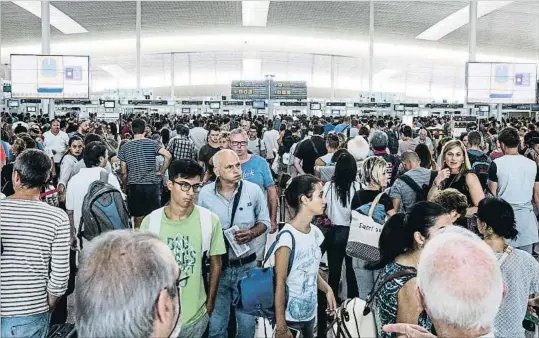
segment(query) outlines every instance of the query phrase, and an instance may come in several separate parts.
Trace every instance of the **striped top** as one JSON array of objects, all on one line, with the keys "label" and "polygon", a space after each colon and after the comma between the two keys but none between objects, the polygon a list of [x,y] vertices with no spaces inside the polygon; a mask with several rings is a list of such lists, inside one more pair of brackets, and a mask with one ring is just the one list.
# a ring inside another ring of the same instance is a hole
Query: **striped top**
[{"label": "striped top", "polygon": [[131,140],[124,144],[121,148],[118,155],[121,161],[126,163],[127,167],[127,184],[159,184],[161,179],[156,173],[156,157],[162,147],[157,141],[145,138],[143,139]]},{"label": "striped top", "polygon": [[67,215],[64,211],[40,201],[5,199],[0,201],[0,226],[1,238],[4,251],[1,256],[0,300],[2,317],[25,316],[43,313],[49,311],[48,300],[48,293],[55,296],[61,296],[66,292],[69,274],[69,258],[70,242],[69,221]]}]

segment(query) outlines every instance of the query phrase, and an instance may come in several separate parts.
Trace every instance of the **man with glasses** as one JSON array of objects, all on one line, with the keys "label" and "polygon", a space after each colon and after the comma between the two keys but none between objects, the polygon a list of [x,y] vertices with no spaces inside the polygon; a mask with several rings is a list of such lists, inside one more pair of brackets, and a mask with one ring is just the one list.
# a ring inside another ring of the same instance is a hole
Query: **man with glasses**
[{"label": "man with glasses", "polygon": [[[210,324],[210,337],[225,338],[229,336],[227,331],[232,301],[237,295],[237,282],[247,275],[256,265],[256,255],[253,240],[265,234],[270,227],[270,219],[265,199],[261,189],[257,185],[246,180],[242,180],[242,166],[238,157],[233,151],[228,149],[219,151],[213,158],[217,180],[203,187],[199,196],[200,205],[209,209],[217,214],[224,230],[237,226],[232,235],[227,241],[228,251],[223,257],[223,270],[219,283],[215,304],[215,310],[211,317]],[[255,317],[236,312],[237,330],[237,337],[253,338],[255,333]],[[235,244],[248,246],[248,251],[237,255],[234,250]]]},{"label": "man with glasses", "polygon": [[81,253],[77,278],[75,295],[77,307],[75,318],[75,326],[79,337],[97,338],[108,337],[138,337],[142,338],[159,337],[176,337],[181,326],[180,315],[186,310],[180,304],[180,271],[169,248],[154,235],[126,230],[105,232],[88,243]]},{"label": "man with glasses", "polygon": [[[194,338],[204,337],[208,328],[209,318],[213,312],[219,277],[221,270],[221,255],[226,252],[221,225],[218,217],[210,211],[194,204],[195,197],[200,191],[202,187],[201,181],[203,172],[202,168],[193,160],[182,159],[173,161],[169,168],[169,180],[166,185],[171,192],[170,205],[153,212],[143,220],[140,231],[153,233],[166,243],[172,251],[176,262],[182,273],[180,286],[183,290],[181,301],[183,313],[182,320],[183,328],[179,337]],[[209,259],[209,285],[206,279],[207,269],[207,259]]]}]

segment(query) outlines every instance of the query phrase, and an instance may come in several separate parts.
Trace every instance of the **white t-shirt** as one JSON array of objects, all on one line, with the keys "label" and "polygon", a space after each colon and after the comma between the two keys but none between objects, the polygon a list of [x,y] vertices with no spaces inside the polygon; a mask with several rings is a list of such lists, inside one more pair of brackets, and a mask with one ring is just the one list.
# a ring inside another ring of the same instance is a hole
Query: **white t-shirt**
[{"label": "white t-shirt", "polygon": [[201,127],[196,127],[192,129],[191,128],[189,135],[190,138],[193,142],[195,146],[198,155],[198,152],[199,154],[201,148],[206,144],[206,142],[208,131]]},{"label": "white t-shirt", "polygon": [[[84,168],[80,169],[79,173],[75,175],[69,180],[66,191],[66,209],[74,211],[73,212],[75,228],[78,234],[79,225],[82,214],[82,207],[84,199],[88,191],[89,186],[95,181],[100,180],[100,172],[104,170],[102,167],[94,167],[92,168]],[[121,188],[117,178],[113,174],[109,173],[108,183],[115,187],[117,190],[121,191]]]},{"label": "white t-shirt", "polygon": [[43,134],[44,141],[43,145],[46,151],[50,151],[53,152],[53,157],[55,163],[60,163],[61,160],[67,148],[69,140],[69,136],[65,132],[61,131],[56,135],[52,134],[51,130]]},{"label": "white t-shirt", "polygon": [[[293,234],[295,241],[295,253],[291,270],[286,280],[289,294],[285,316],[287,321],[302,322],[309,321],[314,318],[318,307],[317,300],[317,281],[320,261],[322,256],[320,246],[324,240],[324,236],[318,228],[311,224],[311,229],[308,235],[297,230],[291,225],[287,223],[281,231],[288,230]],[[288,233],[281,236],[273,254],[281,247],[285,246],[292,250],[292,239]]]},{"label": "white t-shirt", "polygon": [[346,204],[346,206],[343,206],[340,199],[337,191],[336,186],[331,180],[325,183],[323,189],[324,195],[327,202],[326,213],[333,225],[350,226],[351,218],[351,204],[355,193],[361,189],[360,183],[355,182],[350,186],[349,199]]},{"label": "white t-shirt", "polygon": [[267,150],[267,159],[273,159],[275,158],[274,149],[278,149],[279,147],[278,143],[279,133],[277,130],[271,129],[273,130],[266,131],[263,136],[263,140],[265,143]]}]

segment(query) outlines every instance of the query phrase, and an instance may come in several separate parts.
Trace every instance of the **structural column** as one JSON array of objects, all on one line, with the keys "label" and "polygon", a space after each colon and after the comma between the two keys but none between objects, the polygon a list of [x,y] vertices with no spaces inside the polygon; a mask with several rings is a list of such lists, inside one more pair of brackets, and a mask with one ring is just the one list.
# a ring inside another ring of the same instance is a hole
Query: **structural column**
[{"label": "structural column", "polygon": [[469,11],[469,55],[468,62],[475,62],[476,60],[477,33],[477,0],[471,0],[469,6],[470,10]]},{"label": "structural column", "polygon": [[171,99],[174,99],[175,93],[175,54],[173,53],[171,53],[171,59],[170,57],[171,67],[171,76],[170,91],[170,95]]},{"label": "structural column", "polygon": [[[41,17],[42,39],[42,55],[50,55],[50,4],[48,0],[46,0],[41,2]],[[54,119],[54,100],[48,99],[44,99],[42,102],[42,110],[44,115],[48,114],[50,120]]]},{"label": "structural column", "polygon": [[370,8],[369,31],[369,83],[368,81],[369,89],[369,101],[373,91],[374,57],[374,4],[374,0],[370,0]]},{"label": "structural column", "polygon": [[140,93],[141,91],[141,0],[137,0],[136,3],[136,87]]},{"label": "structural column", "polygon": [[331,83],[331,91],[330,96],[333,101],[335,98],[335,56],[333,55],[331,55],[331,67],[330,71]]}]

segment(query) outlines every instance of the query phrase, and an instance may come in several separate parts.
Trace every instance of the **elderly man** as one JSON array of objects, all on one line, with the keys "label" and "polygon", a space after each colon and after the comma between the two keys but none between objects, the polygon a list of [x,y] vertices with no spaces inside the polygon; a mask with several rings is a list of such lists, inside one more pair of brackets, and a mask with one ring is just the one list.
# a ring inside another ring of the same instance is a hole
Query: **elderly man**
[{"label": "elderly man", "polygon": [[[492,336],[493,323],[504,294],[504,285],[498,262],[491,248],[471,232],[460,227],[448,227],[428,241],[421,254],[417,270],[417,291],[420,307],[429,315],[438,336],[451,338]],[[409,324],[394,324],[384,326],[384,332],[396,332],[410,338],[423,338],[435,337],[420,326]]]},{"label": "elderly man", "polygon": [[428,137],[428,133],[426,129],[425,128],[421,128],[419,131],[419,136],[414,139],[414,141],[418,144],[419,144],[423,143],[427,145],[432,155],[434,151],[434,145],[432,140]]},{"label": "elderly man", "polygon": [[53,120],[51,124],[51,130],[46,132],[43,134],[44,142],[44,146],[45,150],[50,151],[53,155],[54,163],[55,165],[54,172],[57,177],[59,177],[60,171],[60,163],[63,156],[66,150],[68,145],[69,139],[68,135],[64,132],[60,130],[60,124],[59,120]]},{"label": "elderly man", "polygon": [[[213,158],[214,168],[217,180],[203,187],[199,195],[199,205],[213,211],[219,218],[225,234],[225,243],[227,247],[227,253],[222,258],[223,271],[220,279],[215,303],[215,307],[210,320],[210,337],[219,337],[226,338],[232,300],[237,296],[237,282],[247,275],[256,265],[256,256],[253,240],[266,233],[270,226],[269,214],[265,199],[261,189],[257,185],[246,180],[242,180],[242,168],[240,160],[234,151],[226,149],[215,154]],[[253,338],[255,331],[255,317],[236,312],[238,337]],[[247,250],[238,251],[242,248]]]},{"label": "elderly man", "polygon": [[79,337],[99,338],[104,337],[138,337],[143,338],[176,336],[179,331],[180,305],[179,294],[180,272],[171,251],[159,238],[151,234],[124,230],[106,232],[89,242],[81,253],[76,284],[76,312],[75,325]]}]

